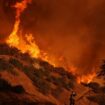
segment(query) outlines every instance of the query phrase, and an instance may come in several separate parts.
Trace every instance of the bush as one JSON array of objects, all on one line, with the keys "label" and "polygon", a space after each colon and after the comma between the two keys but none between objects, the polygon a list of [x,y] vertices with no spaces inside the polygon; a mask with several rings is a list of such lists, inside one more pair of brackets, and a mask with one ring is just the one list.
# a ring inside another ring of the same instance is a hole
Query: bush
[{"label": "bush", "polygon": [[93,83],[89,83],[87,86],[90,88],[92,88],[92,89],[95,93],[99,93],[100,91],[100,87],[98,83],[92,82]]},{"label": "bush", "polygon": [[35,70],[34,73],[35,76],[39,78],[42,78],[44,76],[44,72],[41,70]]},{"label": "bush", "polygon": [[71,87],[72,89],[74,85],[72,81],[66,82],[68,81],[64,81],[66,80],[62,77],[58,77],[50,76],[47,78],[47,81],[54,83],[56,86],[64,88],[68,90],[70,90]]},{"label": "bush", "polygon": [[0,91],[9,91],[17,93],[21,93],[25,92],[24,88],[20,85],[16,86],[11,86],[11,84],[9,84],[6,80],[2,79],[0,79]]},{"label": "bush", "polygon": [[0,78],[0,91],[7,91],[11,89],[11,87],[9,83],[3,79]]},{"label": "bush", "polygon": [[56,89],[52,89],[51,93],[55,98],[59,98],[59,97],[63,91],[62,87],[57,87]]},{"label": "bush", "polygon": [[101,95],[103,94],[99,95],[91,96],[87,97],[89,100],[94,102],[98,104],[99,105],[105,105],[105,95]]},{"label": "bush", "polygon": [[20,94],[20,93],[24,93],[25,92],[24,88],[20,85],[16,85],[18,86],[15,86],[11,88],[13,92]]},{"label": "bush", "polygon": [[43,61],[41,61],[39,62],[40,66],[42,66],[44,71],[48,71],[49,72],[50,71],[51,73],[54,69],[54,67],[47,62]]},{"label": "bush", "polygon": [[16,67],[16,68],[21,69],[23,68],[23,64],[18,61],[17,59],[13,58],[12,57],[9,61],[10,63]]},{"label": "bush", "polygon": [[0,59],[0,70],[12,70],[13,68],[13,66],[11,65],[5,60],[1,58]]},{"label": "bush", "polygon": [[53,76],[49,76],[49,78],[47,78],[47,81],[51,82],[58,86],[63,86],[64,81],[62,80],[63,79],[59,77],[59,78]]},{"label": "bush", "polygon": [[65,83],[64,85],[65,89],[69,90],[74,87],[74,83],[72,82],[68,82],[70,83]]},{"label": "bush", "polygon": [[6,44],[0,44],[0,54],[3,55],[12,55],[12,56],[17,54],[18,56],[18,52],[19,53],[21,52],[17,49],[13,47],[10,47]]},{"label": "bush", "polygon": [[48,82],[38,78],[37,77],[35,81],[34,79],[34,84],[38,89],[40,92],[46,95],[48,95],[50,92],[51,88]]},{"label": "bush", "polygon": [[21,59],[29,64],[31,64],[35,62],[35,59],[30,57],[31,56],[27,53],[25,53],[21,55]]},{"label": "bush", "polygon": [[14,75],[18,75],[14,70],[13,64],[12,66],[8,61],[7,61],[1,58],[0,59],[0,71],[2,71],[6,70],[12,74]]}]

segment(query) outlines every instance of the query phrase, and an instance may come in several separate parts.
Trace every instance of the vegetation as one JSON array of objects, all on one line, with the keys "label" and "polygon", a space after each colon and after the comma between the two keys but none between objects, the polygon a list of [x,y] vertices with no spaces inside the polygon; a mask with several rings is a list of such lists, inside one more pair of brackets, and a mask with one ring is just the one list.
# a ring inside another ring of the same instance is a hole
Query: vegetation
[{"label": "vegetation", "polygon": [[23,68],[23,64],[21,63],[16,59],[14,58],[12,58],[9,60],[10,64],[11,64],[18,68],[18,69],[22,69]]},{"label": "vegetation", "polygon": [[[9,60],[6,60],[0,59],[0,70],[7,70],[11,71],[12,74],[16,72],[15,71],[14,69],[22,70],[21,71],[23,72],[32,80],[33,84],[37,87],[40,92],[46,95],[50,94],[50,93],[54,95],[56,97],[58,97],[61,93],[63,90],[64,89],[70,90],[74,86],[73,82],[75,82],[75,77],[70,73],[69,73],[62,68],[58,67],[60,68],[54,67],[47,62],[43,61],[39,59],[35,59],[31,58],[29,54],[27,53],[23,54],[18,50],[15,48],[11,48],[7,45],[6,44],[2,44],[1,46],[0,44],[0,55],[9,55]],[[41,68],[39,69],[40,68],[35,68],[33,64],[35,63],[38,63],[39,64]],[[54,89],[50,86],[52,85],[55,85],[56,87],[56,89]],[[51,74],[56,74],[60,75],[58,77]]]},{"label": "vegetation", "polygon": [[0,44],[0,55],[12,55],[12,56],[17,54],[18,55],[19,55],[20,51],[17,49],[13,47],[10,48],[7,44]]},{"label": "vegetation", "polygon": [[43,93],[44,95],[48,95],[50,92],[51,88],[48,82],[44,80],[40,79],[37,77],[34,78],[34,83],[36,87],[37,87],[39,91]]},{"label": "vegetation", "polygon": [[5,71],[6,70],[12,74],[14,75],[18,75],[17,74],[14,69],[13,65],[12,65],[6,60],[2,58],[0,58],[0,71]]},{"label": "vegetation", "polygon": [[98,95],[86,97],[91,101],[92,101],[96,103],[98,103],[98,105],[105,105],[105,94],[100,94]]},{"label": "vegetation", "polygon": [[5,91],[9,91],[17,93],[21,93],[25,92],[24,88],[20,85],[16,86],[11,86],[11,84],[9,84],[6,80],[2,79],[0,79],[0,91],[3,91],[1,92]]},{"label": "vegetation", "polygon": [[51,82],[57,86],[59,87],[66,88],[64,89],[70,90],[71,87],[72,89],[74,85],[72,81],[70,79],[69,82],[65,81],[66,80],[62,77],[58,77],[50,76],[47,78],[47,81]]},{"label": "vegetation", "polygon": [[13,68],[14,67],[5,60],[1,58],[0,59],[0,71],[3,70],[12,70]]},{"label": "vegetation", "polygon": [[93,90],[93,92],[98,93],[100,92],[100,88],[99,84],[95,82],[92,82],[87,85],[87,86]]},{"label": "vegetation", "polygon": [[[93,95],[91,96],[86,97],[91,101],[92,101],[98,104],[99,105],[105,105],[105,86],[101,86],[97,83],[93,82],[93,83],[88,84],[88,88],[89,87],[94,91],[92,92],[96,92],[95,93],[94,97]],[[105,60],[100,68],[101,69],[99,73],[98,74],[99,77],[105,77]]]},{"label": "vegetation", "polygon": [[55,98],[59,98],[59,97],[63,91],[63,88],[61,87],[57,87],[56,89],[52,89],[51,94],[52,92],[52,94]]}]

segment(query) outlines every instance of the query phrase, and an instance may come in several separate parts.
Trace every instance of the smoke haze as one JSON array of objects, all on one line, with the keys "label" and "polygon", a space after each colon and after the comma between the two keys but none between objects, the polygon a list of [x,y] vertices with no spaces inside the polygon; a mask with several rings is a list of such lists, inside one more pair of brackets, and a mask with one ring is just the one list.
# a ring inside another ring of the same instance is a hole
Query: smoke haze
[{"label": "smoke haze", "polygon": [[[22,20],[21,24],[20,29],[22,29],[24,33],[28,33],[32,32],[35,37],[35,39],[38,44],[40,48],[44,50],[50,54],[58,57],[63,56],[69,64],[73,65],[79,68],[79,71],[81,71],[81,73],[86,73],[93,69],[98,63],[101,59],[105,58],[105,49],[104,51],[105,43],[105,34],[104,36],[105,30],[105,1],[103,0],[52,0],[33,0],[32,5],[31,3],[23,14],[22,13],[21,20]],[[9,35],[12,30],[15,19],[15,12],[14,8],[10,7],[17,1],[15,0],[7,0],[9,1],[4,0],[0,0],[0,42],[4,39]]]}]

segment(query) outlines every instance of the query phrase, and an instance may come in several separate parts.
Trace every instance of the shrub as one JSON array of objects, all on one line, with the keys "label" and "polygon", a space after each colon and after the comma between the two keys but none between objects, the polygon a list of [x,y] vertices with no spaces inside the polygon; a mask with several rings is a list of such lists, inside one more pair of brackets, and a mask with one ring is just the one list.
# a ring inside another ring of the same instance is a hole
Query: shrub
[{"label": "shrub", "polygon": [[98,83],[92,82],[93,83],[89,83],[87,86],[91,88],[92,88],[92,89],[95,93],[99,93],[100,91],[100,87]]},{"label": "shrub", "polygon": [[64,81],[66,80],[62,78],[64,77],[59,77],[49,76],[47,79],[47,81],[51,82],[60,87],[64,88],[68,90],[70,90],[71,87],[72,89],[74,85],[72,81],[66,82],[68,81]]},{"label": "shrub", "polygon": [[44,71],[49,71],[47,72],[51,71],[50,72],[54,70],[54,67],[50,64],[49,63],[44,61],[40,61],[39,63],[43,68]]},{"label": "shrub", "polygon": [[18,75],[14,69],[13,65],[12,65],[7,61],[1,58],[0,59],[0,71],[2,71],[6,70],[12,74],[14,75]]},{"label": "shrub", "polygon": [[13,58],[12,57],[9,61],[10,63],[19,69],[22,69],[23,68],[23,64],[18,61],[17,59]]},{"label": "shrub", "polygon": [[11,88],[13,92],[20,94],[20,93],[24,93],[25,92],[24,88],[20,85],[16,85],[18,86],[15,86]]},{"label": "shrub", "polygon": [[25,92],[24,88],[20,85],[16,86],[11,86],[11,84],[9,84],[6,80],[2,79],[0,79],[0,91],[11,91],[17,93],[21,93]]},{"label": "shrub", "polygon": [[0,91],[7,91],[11,89],[11,87],[9,83],[3,79],[0,78]]},{"label": "shrub", "polygon": [[51,93],[55,98],[59,98],[59,97],[61,94],[63,90],[62,87],[57,87],[56,89],[52,89]]},{"label": "shrub", "polygon": [[35,78],[37,79],[33,82],[36,83],[34,85],[39,88],[37,89],[42,93],[46,95],[48,95],[50,92],[51,88],[48,82],[38,78]]},{"label": "shrub", "polygon": [[42,78],[44,76],[44,72],[41,70],[35,70],[34,73],[35,76],[39,78]]},{"label": "shrub", "polygon": [[74,87],[74,83],[72,82],[68,82],[70,83],[65,83],[64,86],[65,89],[69,90]]},{"label": "shrub", "polygon": [[47,78],[47,81],[51,82],[58,86],[63,86],[64,80],[63,82],[62,78],[58,77],[58,78],[53,76],[49,76],[49,78]]},{"label": "shrub", "polygon": [[31,58],[29,54],[30,53],[25,53],[21,55],[21,59],[29,64],[31,64],[35,62],[35,59]]},{"label": "shrub", "polygon": [[105,105],[105,95],[94,95],[96,96],[91,96],[87,97],[89,100],[94,102],[98,104],[99,105]]},{"label": "shrub", "polygon": [[12,70],[13,68],[13,66],[11,65],[5,60],[1,58],[0,59],[0,70]]},{"label": "shrub", "polygon": [[12,55],[12,56],[17,54],[17,56],[20,51],[17,49],[13,47],[10,47],[6,44],[0,44],[0,54],[3,55]]}]

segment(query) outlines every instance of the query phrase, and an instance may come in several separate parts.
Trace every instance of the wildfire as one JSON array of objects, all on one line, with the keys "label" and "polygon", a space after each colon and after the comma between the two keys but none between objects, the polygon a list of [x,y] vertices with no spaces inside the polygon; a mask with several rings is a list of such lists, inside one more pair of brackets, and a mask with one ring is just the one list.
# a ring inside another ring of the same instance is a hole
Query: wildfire
[{"label": "wildfire", "polygon": [[16,9],[16,15],[15,19],[16,19],[13,30],[9,36],[10,37],[6,40],[7,44],[13,47],[15,47],[19,49],[22,53],[29,52],[29,54],[33,57],[38,57],[40,53],[39,47],[35,44],[37,43],[35,42],[33,37],[32,34],[26,35],[25,36],[26,41],[25,39],[24,41],[24,39],[21,34],[21,36],[18,35],[20,35],[19,31],[20,19],[21,13],[26,9],[28,4],[31,3],[31,0],[22,0],[21,2],[17,2],[13,7],[17,8]]},{"label": "wildfire", "polygon": [[28,4],[31,3],[31,0],[22,0],[21,2],[17,2],[13,7],[16,9],[16,13],[15,20],[16,18],[13,30],[9,36],[9,37],[6,41],[7,44],[12,47],[16,47],[18,49],[23,53],[28,52],[31,56],[36,58],[40,58],[50,63],[55,66],[56,65],[54,59],[53,61],[53,57],[49,57],[47,53],[41,51],[35,41],[33,36],[31,35],[33,34],[28,34],[24,35],[26,37],[23,37],[23,35],[21,35],[23,33],[20,33],[19,29],[20,21],[21,23],[20,18],[21,15],[27,7]]},{"label": "wildfire", "polygon": [[79,76],[77,77],[77,81],[79,84],[82,83],[87,83],[87,84],[91,82],[94,78],[95,76],[96,78],[96,73],[95,72],[85,75]]},{"label": "wildfire", "polygon": [[17,34],[19,27],[19,25],[20,21],[16,21],[14,27],[14,28],[12,32],[6,42],[11,46],[17,47],[19,44],[19,38]]},{"label": "wildfire", "polygon": [[27,9],[27,4],[32,2],[30,1],[32,0],[24,0],[20,2],[17,2],[13,7],[17,8],[16,9],[16,15],[15,19],[16,19],[13,30],[9,36],[9,37],[6,42],[11,46],[17,47],[19,44],[19,38],[18,34],[20,22],[20,18],[21,14],[25,9],[26,7]]},{"label": "wildfire", "polygon": [[[24,36],[23,38],[22,32],[19,31],[20,21],[21,23],[20,18],[21,15],[27,7],[28,4],[31,3],[31,0],[22,0],[21,2],[17,2],[13,7],[15,7],[16,11],[15,23],[14,26],[13,30],[9,36],[9,37],[6,41],[7,44],[11,47],[15,47],[21,51],[22,53],[26,53],[27,52],[33,57],[37,58],[41,58],[41,59],[46,61],[53,65],[53,66],[57,66],[57,64],[59,61],[60,60],[62,62],[63,59],[63,63],[64,62],[65,62],[64,64],[61,63],[63,67],[65,64],[66,66],[65,68],[69,69],[71,73],[72,72],[75,76],[76,74],[77,68],[73,66],[69,66],[68,63],[67,64],[65,61],[66,60],[61,58],[63,57],[57,58],[59,59],[58,62],[55,60],[57,60],[56,57],[52,56],[50,56],[46,53],[40,50],[34,39],[35,38],[31,35],[33,34],[28,34],[24,35]],[[91,82],[96,75],[96,73],[94,72],[85,76],[78,76],[77,78],[77,82],[80,83],[82,82],[85,83],[83,82],[87,83]]]}]

